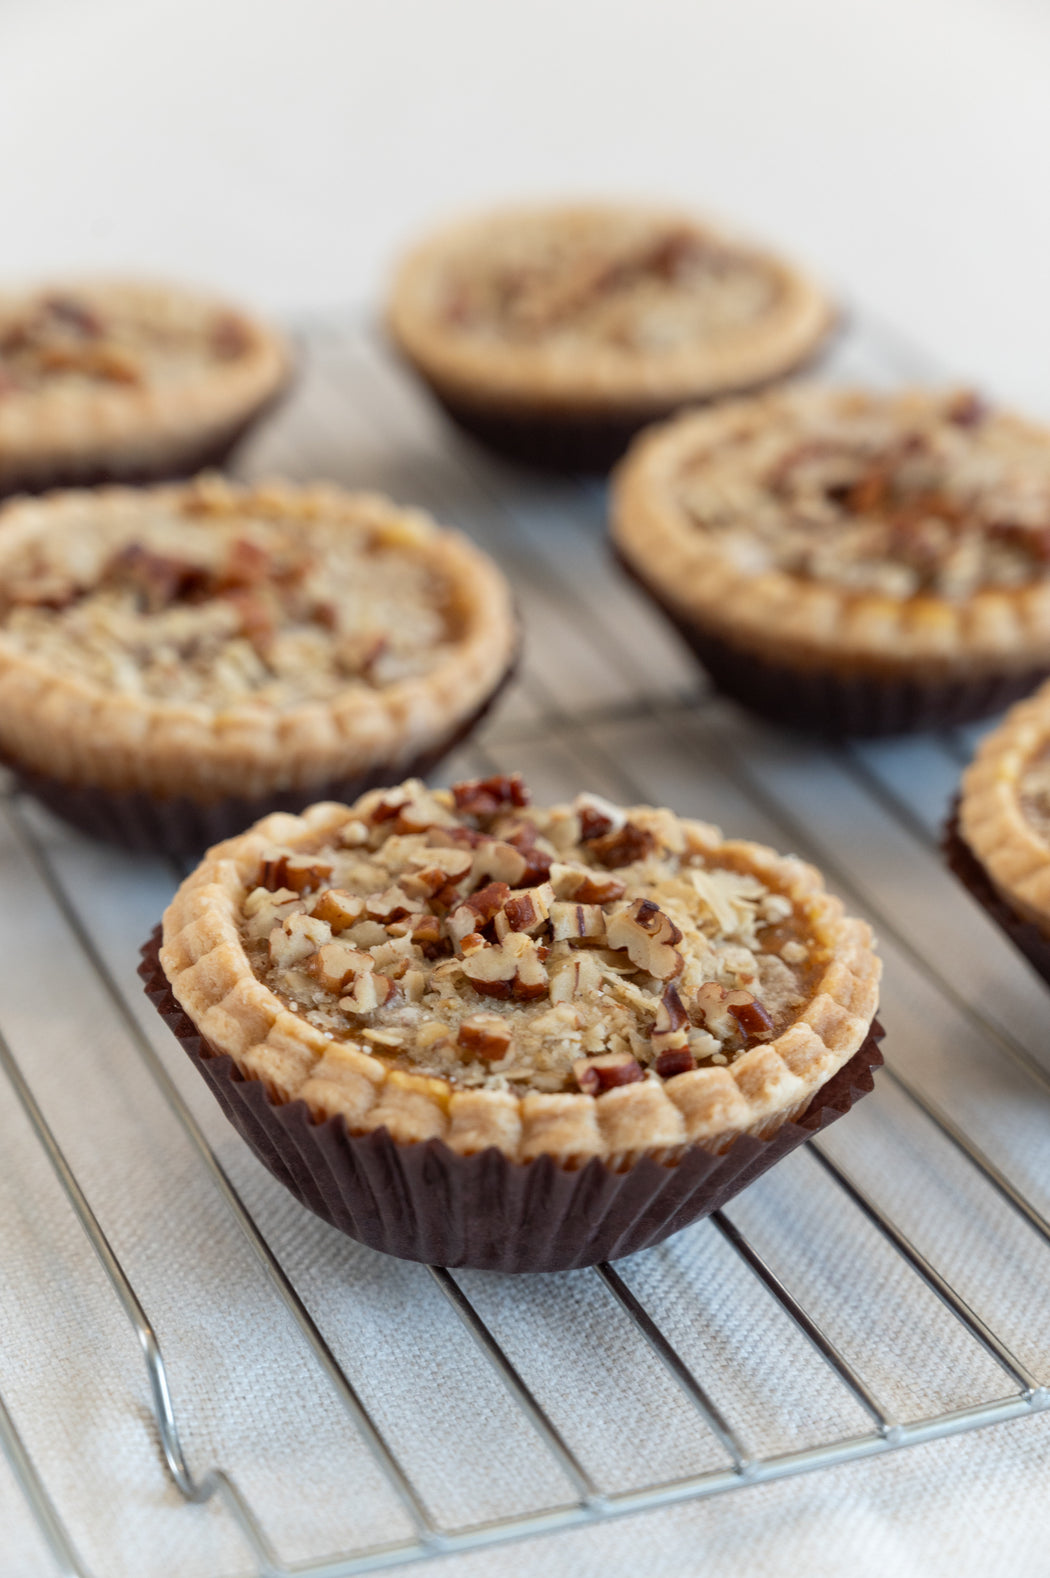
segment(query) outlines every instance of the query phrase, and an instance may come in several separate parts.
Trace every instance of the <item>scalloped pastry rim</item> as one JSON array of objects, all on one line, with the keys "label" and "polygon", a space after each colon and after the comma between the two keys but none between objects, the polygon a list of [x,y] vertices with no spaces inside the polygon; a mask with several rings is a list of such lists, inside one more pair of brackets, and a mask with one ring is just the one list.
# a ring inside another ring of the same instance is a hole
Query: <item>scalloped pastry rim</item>
[{"label": "scalloped pastry rim", "polygon": [[[683,402],[711,398],[763,384],[785,375],[812,357],[833,326],[837,313],[824,291],[803,271],[762,246],[736,237],[730,230],[691,211],[667,206],[597,202],[522,205],[482,211],[448,222],[422,237],[398,262],[386,304],[385,324],[397,348],[450,402],[534,417],[655,416]],[[566,358],[539,346],[516,346],[505,341],[479,342],[446,331],[427,309],[427,284],[449,248],[475,236],[481,247],[492,227],[562,216],[572,219],[592,213],[651,217],[654,222],[695,228],[759,261],[775,275],[785,293],[780,308],[760,323],[727,337],[724,346],[683,345],[673,351],[638,353],[630,358],[603,355],[599,346]]]},{"label": "scalloped pastry rim", "polygon": [[[512,1160],[527,1161],[546,1153],[565,1166],[578,1166],[596,1155],[612,1166],[629,1166],[643,1155],[672,1162],[690,1145],[721,1153],[742,1133],[767,1137],[806,1108],[820,1089],[862,1047],[877,1009],[881,966],[867,922],[846,916],[841,901],[826,891],[820,873],[803,862],[749,841],[723,841],[716,828],[688,819],[679,820],[694,848],[712,851],[727,847],[805,906],[807,926],[829,951],[829,960],[799,1015],[772,1041],[744,1052],[729,1066],[700,1068],[665,1081],[653,1078],[594,1095],[456,1090],[441,1078],[389,1069],[370,1053],[335,1042],[293,1012],[255,975],[240,937],[238,918],[262,851],[276,843],[292,849],[315,847],[355,815],[355,808],[324,801],[298,816],[275,812],[241,834],[214,847],[181,885],[164,915],[159,961],[178,1003],[213,1050],[230,1055],[243,1076],[262,1080],[272,1101],[304,1100],[318,1121],[341,1112],[353,1134],[385,1126],[397,1143],[442,1138],[458,1154],[472,1154],[494,1146]],[[315,1074],[327,1054],[336,1057],[342,1084]]]},{"label": "scalloped pastry rim", "polygon": [[[513,665],[520,640],[510,587],[495,563],[463,534],[439,525],[423,511],[400,506],[376,493],[349,492],[328,484],[236,484],[224,478],[216,483],[250,506],[256,498],[295,521],[318,509],[369,517],[412,551],[423,553],[456,585],[468,621],[465,633],[434,670],[375,691],[352,685],[330,698],[280,710],[249,699],[224,709],[110,693],[76,676],[58,673],[8,642],[0,626],[0,751],[13,763],[73,785],[88,785],[120,793],[141,791],[165,798],[179,794],[205,801],[231,795],[248,798],[283,788],[303,788],[387,766],[395,778],[399,767],[474,714],[495,691]],[[200,482],[137,488],[78,489],[12,501],[0,509],[0,576],[7,555],[31,537],[47,534],[57,520],[100,509],[134,514],[144,499],[169,500],[192,494]]]},{"label": "scalloped pastry rim", "polygon": [[[609,526],[614,544],[641,579],[687,623],[768,660],[802,668],[902,677],[937,678],[1028,670],[1050,662],[1050,578],[1016,589],[987,589],[958,604],[930,594],[899,600],[880,593],[857,592],[776,570],[753,574],[732,566],[707,534],[694,528],[669,495],[678,460],[701,438],[708,443],[742,415],[804,402],[835,405],[884,395],[874,391],[801,383],[790,388],[725,402],[710,410],[683,413],[639,436],[613,475]],[[1050,432],[1012,413],[1000,412],[999,417],[1050,442]],[[902,403],[930,398],[931,391],[909,387],[891,397]]]}]

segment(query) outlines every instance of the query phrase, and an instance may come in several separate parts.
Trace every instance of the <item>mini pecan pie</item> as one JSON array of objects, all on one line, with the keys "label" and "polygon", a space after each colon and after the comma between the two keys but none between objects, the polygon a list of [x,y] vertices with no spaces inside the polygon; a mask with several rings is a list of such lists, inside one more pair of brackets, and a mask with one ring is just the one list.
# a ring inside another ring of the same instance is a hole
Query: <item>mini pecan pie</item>
[{"label": "mini pecan pie", "polygon": [[394,340],[452,415],[480,437],[517,457],[541,464],[607,467],[641,425],[668,414],[680,405],[758,386],[783,376],[811,357],[827,335],[832,317],[826,298],[809,280],[777,257],[730,238],[689,214],[619,204],[501,211],[447,228],[425,240],[401,263],[387,313]]},{"label": "mini pecan pie", "polygon": [[870,393],[799,386],[681,417],[641,438],[619,471],[614,490],[613,535],[620,557],[677,624],[721,688],[779,722],[836,733],[882,733],[961,721],[993,711],[1031,689],[1050,669],[1050,433],[1011,414],[992,412],[970,393]]},{"label": "mini pecan pie", "polygon": [[11,502],[0,516],[0,750],[30,788],[87,829],[135,846],[195,849],[242,826],[268,808],[305,804],[325,792],[355,792],[433,763],[469,729],[503,684],[515,660],[517,636],[509,588],[494,564],[460,535],[375,496],[280,484],[244,488],[207,476],[187,485],[73,492]]},{"label": "mini pecan pie", "polygon": [[144,480],[188,474],[206,464],[217,464],[287,383],[290,363],[286,345],[273,331],[240,310],[186,290],[156,285],[96,281],[71,283],[19,294],[0,294],[0,493],[110,480]]},{"label": "mini pecan pie", "polygon": [[165,916],[159,960],[172,992],[212,1055],[229,1055],[243,1080],[259,1082],[272,1104],[304,1103],[316,1125],[338,1116],[350,1136],[384,1134],[399,1147],[440,1140],[449,1163],[494,1149],[509,1163],[548,1160],[572,1171],[596,1158],[613,1171],[630,1169],[642,1159],[677,1164],[694,1147],[716,1157],[743,1136],[770,1137],[810,1106],[816,1094],[866,1044],[876,1006],[879,969],[867,925],[847,917],[812,868],[752,843],[724,841],[716,828],[644,806],[625,811],[590,795],[550,809],[533,808],[521,779],[510,775],[429,792],[419,780],[365,794],[353,807],[322,803],[298,817],[274,815],[214,850],[182,886]]},{"label": "mini pecan pie", "polygon": [[984,739],[963,778],[961,794],[946,836],[946,853],[954,870],[1045,978],[1050,982],[1050,686],[1044,686],[1037,694],[1013,707],[999,727]]}]

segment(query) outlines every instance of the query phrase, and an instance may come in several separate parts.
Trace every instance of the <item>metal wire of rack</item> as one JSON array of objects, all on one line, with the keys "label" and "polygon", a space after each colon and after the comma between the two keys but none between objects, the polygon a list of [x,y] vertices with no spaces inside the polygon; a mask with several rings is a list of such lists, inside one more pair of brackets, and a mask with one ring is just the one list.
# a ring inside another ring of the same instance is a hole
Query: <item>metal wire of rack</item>
[{"label": "metal wire of rack", "polygon": [[[1033,1113],[1045,1124],[1050,1080],[1042,1049],[1042,990],[979,914],[955,896],[935,857],[936,825],[972,739],[967,735],[850,749],[800,746],[759,728],[705,692],[673,639],[605,561],[600,534],[601,491],[588,483],[545,484],[516,477],[448,439],[363,328],[353,323],[304,329],[307,372],[299,395],[247,458],[248,468],[374,484],[462,523],[508,568],[524,612],[528,656],[519,690],[455,768],[522,767],[541,799],[589,785],[622,799],[663,799],[818,859],[842,895],[875,920],[888,959],[886,1068],[878,1092],[854,1116],[880,1143],[917,1124],[924,1140],[909,1154],[910,1186],[894,1190],[839,1133],[807,1146],[805,1193],[858,1223],[855,1257],[889,1255],[898,1296],[912,1307],[927,1294],[957,1327],[952,1362],[979,1370],[967,1401],[910,1409],[855,1356],[856,1334],[840,1332],[825,1267],[778,1251],[778,1238],[792,1239],[786,1166],[760,1186],[767,1204],[751,1228],[745,1203],[680,1236],[711,1234],[791,1327],[852,1410],[852,1426],[811,1440],[766,1443],[734,1416],[727,1377],[683,1342],[677,1313],[658,1310],[633,1262],[595,1267],[581,1296],[616,1310],[705,1433],[710,1449],[672,1473],[647,1473],[644,1455],[630,1483],[602,1483],[577,1435],[531,1377],[528,1348],[502,1337],[471,1277],[429,1267],[431,1283],[554,1466],[569,1494],[465,1521],[440,1518],[382,1417],[317,1306],[333,1306],[297,1285],[288,1238],[260,1224],[276,1183],[232,1176],[242,1162],[219,1142],[135,996],[132,943],[174,873],[119,864],[118,892],[100,923],[96,893],[102,857],[9,791],[0,803],[0,823],[13,870],[40,895],[65,950],[93,980],[105,1034],[123,1039],[192,1157],[192,1189],[212,1189],[284,1312],[301,1370],[318,1376],[343,1424],[362,1441],[389,1490],[400,1533],[329,1548],[308,1531],[289,1558],[269,1531],[274,1507],[245,1492],[235,1472],[180,1443],[180,1391],[211,1384],[173,1374],[130,1265],[141,1242],[111,1205],[93,1205],[80,1138],[60,1138],[48,1117],[53,1073],[0,1011],[0,1062],[10,1100],[0,1104],[0,1134],[20,1112],[142,1350],[155,1438],[171,1481],[185,1502],[222,1505],[257,1574],[342,1578],[697,1500],[1034,1414],[1050,1404],[1050,1346],[995,1316],[998,1261],[967,1270],[924,1211],[950,1156],[983,1221],[1008,1222],[1014,1254],[1034,1283],[1050,1247],[1048,1182],[1022,1141]],[[25,1394],[14,1402],[0,1342],[0,1446],[56,1571],[90,1578],[91,1515],[50,1483],[30,1442],[32,1415]],[[858,327],[838,351],[837,373],[890,382],[928,370],[886,330]],[[278,1436],[269,1450],[293,1495],[310,1498]],[[9,1290],[19,1284],[18,1251],[0,1222]],[[990,1068],[1006,1093],[1000,1116],[985,1098]],[[755,1356],[740,1351],[729,1368],[745,1373]],[[265,1398],[259,1401],[259,1432],[267,1433]],[[113,1070],[98,1073],[104,1102]],[[46,1016],[33,1045],[48,1045]]]}]

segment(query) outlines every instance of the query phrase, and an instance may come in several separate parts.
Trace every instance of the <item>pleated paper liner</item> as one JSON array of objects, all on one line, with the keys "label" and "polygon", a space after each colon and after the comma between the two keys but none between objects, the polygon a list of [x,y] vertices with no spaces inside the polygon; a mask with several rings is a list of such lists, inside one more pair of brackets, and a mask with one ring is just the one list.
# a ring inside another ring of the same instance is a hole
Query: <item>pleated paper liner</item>
[{"label": "pleated paper liner", "polygon": [[947,865],[1047,984],[1050,984],[1050,941],[1034,923],[1021,917],[997,891],[983,866],[967,845],[960,832],[958,812],[959,801],[956,797],[942,836],[941,847]]},{"label": "pleated paper liner", "polygon": [[174,450],[169,442],[166,452],[161,446],[153,459],[143,457],[127,465],[92,460],[89,455],[78,461],[41,459],[39,464],[19,470],[13,465],[0,473],[0,500],[22,493],[39,493],[58,489],[116,485],[141,485],[190,479],[201,471],[221,469],[254,428],[283,402],[291,390],[294,378],[291,372],[279,388],[217,434],[213,432]]},{"label": "pleated paper liner", "polygon": [[656,1244],[719,1208],[785,1156],[839,1118],[873,1088],[873,1072],[884,1062],[878,1046],[884,1032],[876,1020],[859,1052],[819,1091],[805,1112],[766,1139],[741,1134],[721,1156],[693,1146],[673,1165],[643,1157],[626,1170],[614,1171],[597,1158],[572,1171],[546,1155],[527,1163],[510,1162],[495,1148],[473,1156],[459,1156],[439,1140],[399,1145],[385,1129],[353,1135],[340,1115],[315,1123],[303,1101],[275,1103],[260,1082],[244,1078],[230,1056],[214,1051],[177,1004],[159,962],[160,928],[144,947],[140,970],[146,993],[202,1076],[227,1116],[266,1167],[310,1210],[358,1241],[400,1258],[434,1264],[513,1272],[544,1272],[572,1269],[627,1255]]},{"label": "pleated paper liner", "polygon": [[962,678],[934,679],[850,674],[829,669],[798,668],[748,652],[694,623],[660,596],[626,559],[617,553],[621,566],[657,605],[694,652],[718,690],[760,716],[783,727],[830,738],[892,736],[942,728],[974,721],[997,713],[1028,694],[1048,676],[1047,665],[1026,670]]},{"label": "pleated paper liner", "polygon": [[539,405],[510,411],[480,400],[477,404],[448,394],[395,346],[394,351],[427,385],[433,397],[457,426],[495,453],[521,466],[557,473],[606,474],[624,454],[634,438],[646,427],[667,419],[683,408],[709,404],[723,397],[754,394],[816,368],[846,323],[843,314],[836,312],[816,347],[776,375],[741,388],[729,388],[706,399],[668,400],[617,412],[581,410],[578,414],[555,413]]},{"label": "pleated paper liner", "polygon": [[443,758],[470,735],[493,706],[515,674],[516,662],[481,706],[443,738],[404,762],[383,764],[369,770],[289,790],[279,790],[253,798],[231,796],[208,802],[182,796],[160,797],[141,791],[120,792],[90,785],[77,785],[36,772],[9,758],[3,763],[11,770],[19,786],[68,823],[94,838],[136,852],[173,856],[192,855],[238,833],[266,814],[277,811],[299,812],[317,801],[332,800],[351,803],[367,790],[431,772]]}]

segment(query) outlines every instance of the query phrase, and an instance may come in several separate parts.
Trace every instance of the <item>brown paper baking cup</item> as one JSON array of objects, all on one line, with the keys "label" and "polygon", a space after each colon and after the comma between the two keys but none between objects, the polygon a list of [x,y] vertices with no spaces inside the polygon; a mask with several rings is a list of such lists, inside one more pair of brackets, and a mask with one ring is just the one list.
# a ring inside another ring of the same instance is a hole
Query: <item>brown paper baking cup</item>
[{"label": "brown paper baking cup", "polygon": [[11,771],[18,785],[58,816],[93,838],[136,852],[175,856],[192,855],[242,831],[264,815],[278,811],[298,813],[317,801],[332,800],[351,803],[367,790],[428,773],[450,752],[473,732],[511,681],[517,668],[516,661],[483,704],[439,741],[407,760],[291,790],[279,790],[255,798],[229,797],[207,802],[185,797],[157,797],[141,791],[120,792],[89,785],[76,785],[36,772],[11,759],[0,759]]},{"label": "brown paper baking cup", "polygon": [[1050,941],[1034,923],[1021,917],[996,890],[986,870],[962,837],[958,814],[959,801],[956,797],[942,835],[941,846],[946,863],[953,873],[987,912],[1014,945],[1026,958],[1043,980],[1050,984]]},{"label": "brown paper baking cup", "polygon": [[0,478],[0,500],[22,493],[38,493],[62,488],[113,485],[138,485],[190,479],[202,470],[221,469],[253,428],[283,402],[295,380],[290,373],[280,387],[218,435],[212,434],[196,444],[180,448],[177,453],[159,454],[156,459],[126,466],[93,463],[88,456],[82,462],[41,460],[38,465],[4,473]]},{"label": "brown paper baking cup", "polygon": [[763,717],[786,728],[833,738],[890,736],[952,726],[991,716],[1031,693],[1050,673],[1046,665],[1025,670],[979,676],[940,679],[853,674],[826,669],[792,667],[751,653],[702,628],[669,604],[618,551],[616,557],[626,572],[645,591],[684,638],[721,692]]},{"label": "brown paper baking cup", "polygon": [[693,1146],[673,1165],[643,1157],[627,1170],[614,1171],[597,1158],[572,1171],[546,1155],[527,1163],[511,1162],[494,1148],[473,1156],[459,1156],[438,1139],[406,1145],[395,1142],[385,1128],[365,1134],[351,1134],[342,1116],[314,1122],[304,1102],[275,1103],[260,1082],[243,1077],[231,1057],[211,1048],[176,1002],[159,962],[160,928],[144,947],[140,973],[150,998],[230,1119],[261,1161],[306,1207],[354,1239],[399,1258],[442,1265],[511,1272],[570,1270],[647,1249],[719,1208],[785,1156],[840,1117],[873,1088],[873,1073],[881,1064],[882,1027],[874,1021],[861,1050],[819,1091],[806,1111],[766,1140],[741,1134],[721,1156]]}]

